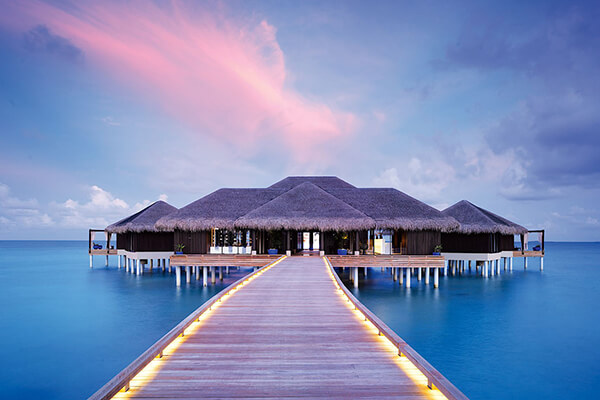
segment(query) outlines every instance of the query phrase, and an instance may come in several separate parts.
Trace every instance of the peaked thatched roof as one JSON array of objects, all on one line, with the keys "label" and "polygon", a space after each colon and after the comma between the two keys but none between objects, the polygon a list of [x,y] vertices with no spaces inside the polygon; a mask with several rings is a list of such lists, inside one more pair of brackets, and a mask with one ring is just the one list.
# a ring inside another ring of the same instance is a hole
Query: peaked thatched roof
[{"label": "peaked thatched roof", "polygon": [[356,188],[353,185],[335,176],[291,176],[279,181],[269,187],[273,189],[282,189],[289,190],[305,182],[309,182],[325,190],[337,188]]},{"label": "peaked thatched roof", "polygon": [[315,229],[324,231],[333,230],[340,230],[367,229],[375,227],[375,221],[341,200],[333,196],[309,181],[306,181],[241,217],[236,221],[235,226],[241,228],[247,228],[271,230],[283,229],[298,230],[305,230]]},{"label": "peaked thatched roof", "polygon": [[106,228],[107,231],[112,233],[141,232],[145,231],[152,232],[157,231],[154,224],[161,218],[177,210],[178,209],[161,200],[159,200],[140,211],[117,222],[110,225]]},{"label": "peaked thatched roof", "polygon": [[458,228],[459,224],[454,218],[444,215],[438,210],[402,192],[392,188],[355,188],[351,189],[327,189],[328,192],[375,220],[377,228],[388,229],[419,230],[437,230],[447,232]]},{"label": "peaked thatched roof", "polygon": [[235,220],[247,213],[259,207],[284,192],[278,189],[220,189],[200,199],[157,221],[156,226],[159,230],[171,230],[178,229],[192,231],[206,230],[213,228],[233,229]]},{"label": "peaked thatched roof", "polygon": [[452,216],[460,223],[459,232],[468,234],[485,233],[516,234],[523,234],[527,232],[527,229],[515,223],[477,206],[465,200],[462,200],[442,211],[443,215]]}]

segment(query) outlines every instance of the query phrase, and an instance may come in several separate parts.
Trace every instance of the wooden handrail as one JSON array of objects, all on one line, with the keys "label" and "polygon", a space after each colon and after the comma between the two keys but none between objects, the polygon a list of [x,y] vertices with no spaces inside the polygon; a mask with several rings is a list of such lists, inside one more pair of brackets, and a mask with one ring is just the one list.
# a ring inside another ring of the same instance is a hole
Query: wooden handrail
[{"label": "wooden handrail", "polygon": [[379,330],[379,334],[385,336],[392,344],[398,348],[399,356],[405,356],[424,374],[427,379],[429,388],[435,387],[449,399],[468,400],[466,396],[409,345],[380,319],[358,300],[353,295],[345,286],[341,281],[328,258],[324,257],[325,261],[337,284],[337,286],[346,296],[353,305],[358,310],[364,315],[365,319],[369,321]]},{"label": "wooden handrail", "polygon": [[213,305],[232,290],[246,281],[256,274],[262,273],[264,269],[273,265],[285,258],[285,256],[280,256],[262,268],[252,272],[236,281],[215,295],[178,324],[131,363],[90,397],[89,400],[110,399],[115,395],[123,388],[128,387],[130,381],[145,367],[156,357],[161,356],[165,348],[178,337],[184,335],[184,331],[205,312],[210,309]]}]

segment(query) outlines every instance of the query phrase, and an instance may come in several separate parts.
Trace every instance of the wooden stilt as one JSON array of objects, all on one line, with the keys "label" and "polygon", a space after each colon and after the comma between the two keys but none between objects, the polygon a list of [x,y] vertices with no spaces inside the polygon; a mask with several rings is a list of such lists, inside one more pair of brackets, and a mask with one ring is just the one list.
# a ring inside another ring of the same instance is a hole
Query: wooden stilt
[{"label": "wooden stilt", "polygon": [[510,257],[509,262],[509,271],[512,271],[513,269],[513,257]]},{"label": "wooden stilt", "polygon": [[409,288],[411,287],[411,268],[406,268],[406,287]]},{"label": "wooden stilt", "polygon": [[399,285],[401,285],[402,286],[404,282],[404,270],[400,268],[398,268],[399,273],[398,278],[399,276]]},{"label": "wooden stilt", "polygon": [[186,266],[186,283],[190,283],[191,281],[191,266]]},{"label": "wooden stilt", "polygon": [[210,267],[211,271],[211,284],[216,284],[216,274],[215,267]]},{"label": "wooden stilt", "polygon": [[177,266],[175,266],[176,280],[176,286],[179,287],[181,286],[181,267]]},{"label": "wooden stilt", "polygon": [[427,285],[429,284],[430,276],[430,269],[431,268],[427,267],[425,269],[425,284]]},{"label": "wooden stilt", "polygon": [[392,271],[393,281],[397,281],[398,279],[398,268],[394,268],[393,266],[392,270],[394,271]]},{"label": "wooden stilt", "polygon": [[105,266],[108,266],[109,264],[109,257],[110,256],[106,255],[106,262]]},{"label": "wooden stilt", "polygon": [[223,279],[223,267],[219,267],[219,280],[222,281]]},{"label": "wooden stilt", "polygon": [[93,258],[91,257],[93,257],[90,253],[89,258],[89,267],[92,268],[93,268]]},{"label": "wooden stilt", "polygon": [[354,287],[357,288],[358,288],[359,283],[358,272],[358,267],[354,267],[353,276],[354,274]]},{"label": "wooden stilt", "polygon": [[421,281],[422,277],[422,268],[418,267],[420,268],[417,268],[417,280],[420,281]]},{"label": "wooden stilt", "polygon": [[121,267],[121,256],[119,256],[117,257],[118,261],[118,269],[122,268]]},{"label": "wooden stilt", "polygon": [[543,269],[544,258],[542,257],[540,257],[540,271],[543,271],[544,267]]},{"label": "wooden stilt", "polygon": [[440,268],[434,268],[434,288],[438,288],[439,286],[439,272]]},{"label": "wooden stilt", "polygon": [[524,267],[525,271],[527,269],[528,259],[527,257],[523,257],[524,261]]},{"label": "wooden stilt", "polygon": [[142,272],[141,271],[142,267],[140,261],[140,259],[137,259],[136,262],[136,273],[137,275],[141,275]]},{"label": "wooden stilt", "polygon": [[203,271],[203,286],[205,287],[207,286],[208,274],[208,267],[202,267]]}]

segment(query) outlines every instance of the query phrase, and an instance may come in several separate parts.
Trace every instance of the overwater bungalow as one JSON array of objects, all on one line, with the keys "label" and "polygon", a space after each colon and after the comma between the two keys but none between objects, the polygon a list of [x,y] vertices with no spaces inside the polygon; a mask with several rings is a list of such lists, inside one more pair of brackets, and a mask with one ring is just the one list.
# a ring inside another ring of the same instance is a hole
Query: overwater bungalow
[{"label": "overwater bungalow", "polygon": [[[452,271],[462,271],[466,267],[471,268],[472,262],[474,268],[482,267],[482,274],[487,275],[490,266],[489,274],[493,275],[500,272],[500,261],[504,261],[504,266],[512,267],[512,260],[515,255],[515,234],[520,236],[525,249],[529,230],[524,227],[496,214],[475,205],[466,200],[462,200],[442,211],[444,215],[455,218],[461,225],[456,231],[442,233],[441,238],[444,258],[450,261]],[[523,251],[515,256],[523,255]]]},{"label": "overwater bungalow", "polygon": [[133,262],[137,264],[138,269],[145,264],[149,263],[151,268],[156,260],[156,266],[160,266],[161,260],[164,268],[167,259],[174,253],[174,235],[172,231],[157,230],[155,224],[160,218],[177,211],[177,208],[163,201],[157,201],[138,212],[108,226],[105,230],[109,235],[116,234],[117,236],[116,245],[120,268],[121,258],[123,258],[127,268],[133,270]]},{"label": "overwater bungalow", "polygon": [[395,189],[389,188],[358,188],[336,177],[330,176],[305,177],[297,176],[286,178],[266,188],[258,189],[220,189],[182,208],[159,219],[155,225],[156,229],[174,233],[174,243],[184,245],[184,254],[249,254],[313,252],[323,254],[431,254],[436,246],[441,243],[441,233],[455,230],[460,226],[455,219]]}]

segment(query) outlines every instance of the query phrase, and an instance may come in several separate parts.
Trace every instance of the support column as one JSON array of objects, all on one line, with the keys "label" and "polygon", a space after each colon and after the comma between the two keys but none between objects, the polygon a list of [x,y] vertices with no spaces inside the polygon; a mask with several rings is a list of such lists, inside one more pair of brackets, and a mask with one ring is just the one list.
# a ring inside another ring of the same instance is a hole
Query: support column
[{"label": "support column", "polygon": [[358,267],[354,267],[353,276],[354,274],[354,287],[357,288],[358,288],[359,283],[358,272]]},{"label": "support column", "polygon": [[488,263],[490,263],[486,260],[483,265],[482,268],[483,277],[486,278],[488,277]]},{"label": "support column", "polygon": [[222,281],[223,279],[223,267],[219,267],[219,280]]},{"label": "support column", "polygon": [[396,268],[392,267],[393,271],[392,270],[393,280],[394,282],[398,280],[398,268]]},{"label": "support column", "polygon": [[[109,257],[107,253],[106,258],[106,262],[105,266],[108,266],[109,264]],[[108,249],[107,250],[108,252]]]},{"label": "support column", "polygon": [[179,287],[181,286],[181,271],[180,266],[175,266],[176,280],[176,286]]},{"label": "support column", "polygon": [[490,276],[494,276],[495,274],[495,267],[494,262],[495,261],[491,260],[489,262],[489,270]]},{"label": "support column", "polygon": [[470,273],[471,270],[472,262],[470,259],[468,262],[468,269]]},{"label": "support column", "polygon": [[402,268],[398,268],[399,272],[399,284],[401,287],[404,283],[404,270]]},{"label": "support column", "polygon": [[196,278],[197,281],[200,280],[200,271],[201,267],[200,266],[196,266],[195,268]]},{"label": "support column", "polygon": [[528,259],[527,257],[523,257],[524,259],[524,268],[526,271],[528,263]]},{"label": "support column", "polygon": [[417,280],[420,281],[421,281],[422,277],[422,268],[420,267],[418,268],[417,269]]},{"label": "support column", "polygon": [[364,274],[365,279],[367,277],[368,267],[364,267],[366,268],[363,268]]},{"label": "support column", "polygon": [[140,259],[137,259],[136,262],[136,273],[137,275],[141,275],[141,266]]},{"label": "support column", "polygon": [[509,271],[512,271],[513,269],[513,257],[510,257],[509,262]]},{"label": "support column", "polygon": [[93,257],[90,253],[89,258],[89,267],[92,268],[93,268],[93,258],[91,257]]},{"label": "support column", "polygon": [[121,267],[121,256],[118,255],[118,269],[122,268]]},{"label": "support column", "polygon": [[186,283],[190,283],[191,281],[191,266],[186,266]]},{"label": "support column", "polygon": [[226,271],[225,271],[228,276],[229,274],[229,266],[227,266],[226,269]]},{"label": "support column", "polygon": [[427,267],[425,269],[425,284],[427,285],[429,284],[430,276],[430,269],[431,268]]},{"label": "support column", "polygon": [[149,270],[151,274],[153,270],[154,259],[150,259],[149,262],[150,260],[149,265]]},{"label": "support column", "polygon": [[208,267],[202,267],[203,273],[203,286],[205,287],[207,286],[208,274]]},{"label": "support column", "polygon": [[411,268],[406,268],[406,287],[409,288],[411,287]]},{"label": "support column", "polygon": [[216,273],[215,268],[213,265],[211,268],[210,266],[211,272],[211,284],[216,284]]},{"label": "support column", "polygon": [[434,268],[434,288],[438,288],[439,284],[439,272],[440,268]]},{"label": "support column", "polygon": [[543,271],[543,266],[544,258],[542,257],[540,257],[540,271]]}]

